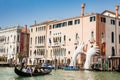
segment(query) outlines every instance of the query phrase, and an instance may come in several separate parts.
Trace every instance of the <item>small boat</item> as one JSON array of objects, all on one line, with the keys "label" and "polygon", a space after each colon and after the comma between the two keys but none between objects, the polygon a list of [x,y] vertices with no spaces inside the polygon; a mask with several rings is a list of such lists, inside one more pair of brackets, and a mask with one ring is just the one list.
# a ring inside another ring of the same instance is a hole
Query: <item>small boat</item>
[{"label": "small boat", "polygon": [[93,64],[91,67],[93,71],[102,71],[99,66],[101,65],[99,64]]},{"label": "small boat", "polygon": [[15,66],[14,71],[15,73],[20,76],[27,77],[38,76],[45,75],[49,74],[52,70],[53,69],[48,69],[43,72],[31,73],[27,73],[20,70],[16,67]]},{"label": "small boat", "polygon": [[64,67],[64,70],[73,71],[79,71],[81,69],[77,68],[76,68],[72,66],[67,66],[69,67]]}]

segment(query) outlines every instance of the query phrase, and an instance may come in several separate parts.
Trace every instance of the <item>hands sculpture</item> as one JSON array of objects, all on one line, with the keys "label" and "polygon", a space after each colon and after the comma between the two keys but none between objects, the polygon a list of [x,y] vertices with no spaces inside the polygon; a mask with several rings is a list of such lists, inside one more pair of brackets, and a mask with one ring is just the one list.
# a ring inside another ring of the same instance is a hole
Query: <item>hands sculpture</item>
[{"label": "hands sculpture", "polygon": [[92,56],[97,54],[101,51],[100,50],[98,46],[95,46],[91,48],[85,53],[86,55],[86,60],[84,65],[84,69],[89,69],[90,68],[90,64],[91,58]]},{"label": "hands sculpture", "polygon": [[87,45],[83,43],[82,43],[80,44],[79,44],[77,48],[74,52],[72,58],[70,65],[71,66],[75,66],[76,62],[77,55],[83,53],[84,53],[83,48]]}]

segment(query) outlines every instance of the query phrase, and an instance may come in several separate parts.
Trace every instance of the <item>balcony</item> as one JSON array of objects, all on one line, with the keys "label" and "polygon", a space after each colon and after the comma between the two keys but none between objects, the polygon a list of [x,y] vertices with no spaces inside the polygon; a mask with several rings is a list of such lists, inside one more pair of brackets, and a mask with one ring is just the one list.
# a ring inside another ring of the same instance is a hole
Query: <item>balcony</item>
[{"label": "balcony", "polygon": [[53,42],[55,43],[51,43],[50,46],[54,47],[58,47],[61,46],[61,43],[57,42]]},{"label": "balcony", "polygon": [[39,59],[43,59],[45,57],[41,55],[35,55],[34,58]]},{"label": "balcony", "polygon": [[63,41],[62,46],[66,46],[66,42],[64,42]]},{"label": "balcony", "polygon": [[78,45],[79,43],[79,41],[77,40],[75,40],[74,45]]},{"label": "balcony", "polygon": [[42,44],[35,44],[36,47],[40,47],[45,46],[45,43],[40,43]]}]

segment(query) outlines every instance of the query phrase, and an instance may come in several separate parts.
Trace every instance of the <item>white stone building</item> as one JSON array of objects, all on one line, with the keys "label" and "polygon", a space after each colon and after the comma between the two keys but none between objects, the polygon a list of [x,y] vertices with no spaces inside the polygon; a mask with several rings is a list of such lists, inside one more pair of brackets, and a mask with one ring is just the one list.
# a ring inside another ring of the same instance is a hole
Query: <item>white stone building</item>
[{"label": "white stone building", "polygon": [[[4,62],[8,62],[7,63],[12,60],[16,60],[17,53],[21,52],[20,51],[20,35],[22,27],[18,26],[13,26],[15,27],[3,28],[5,29],[0,29],[0,57],[5,57],[8,59]],[[1,61],[2,63],[2,60]]]}]

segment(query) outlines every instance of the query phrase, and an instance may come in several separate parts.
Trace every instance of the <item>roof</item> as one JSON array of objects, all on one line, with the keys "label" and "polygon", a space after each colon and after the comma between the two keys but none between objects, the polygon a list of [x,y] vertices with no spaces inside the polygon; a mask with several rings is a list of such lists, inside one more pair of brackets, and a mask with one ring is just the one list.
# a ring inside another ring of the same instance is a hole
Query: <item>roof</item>
[{"label": "roof", "polygon": [[34,27],[35,26],[48,24],[54,22],[56,22],[56,20],[49,20],[47,21],[46,21],[36,24],[30,26],[30,27]]},{"label": "roof", "polygon": [[[106,10],[101,13],[102,14],[103,14],[107,12],[112,14],[115,15],[116,15],[116,13],[112,11]],[[120,17],[120,14],[119,15]]]}]

